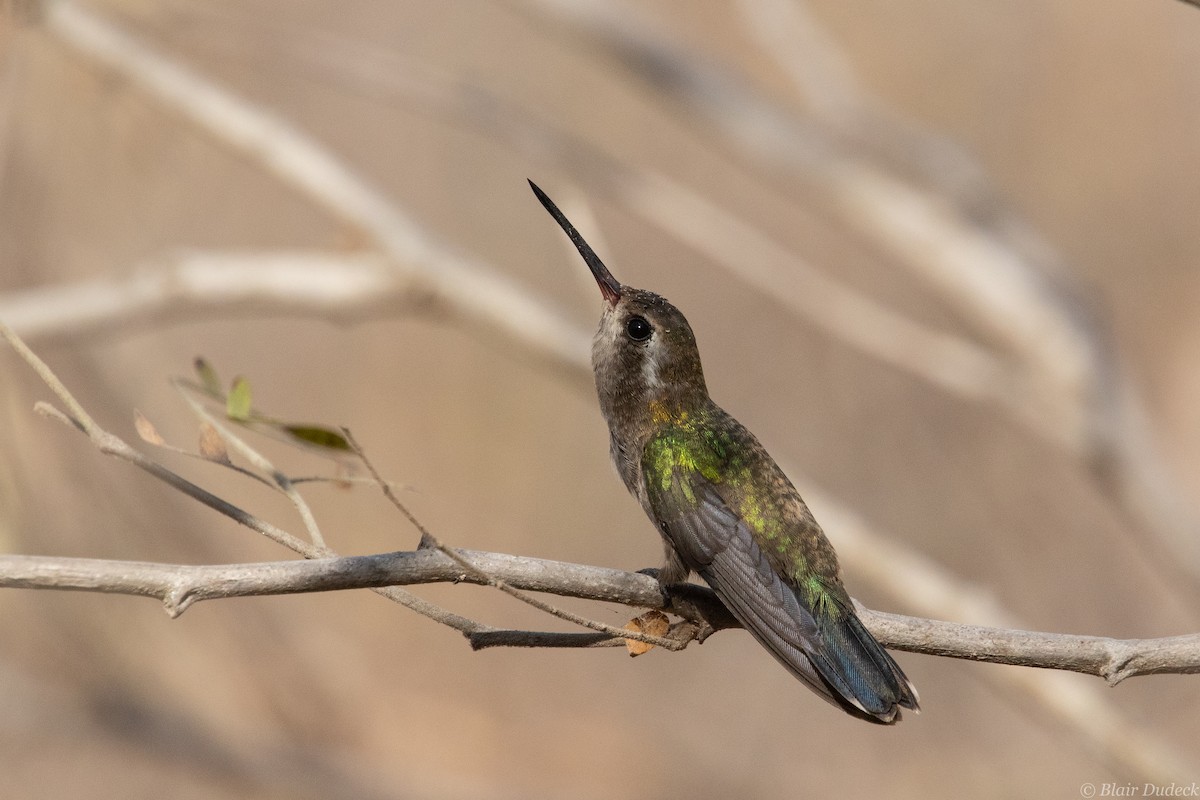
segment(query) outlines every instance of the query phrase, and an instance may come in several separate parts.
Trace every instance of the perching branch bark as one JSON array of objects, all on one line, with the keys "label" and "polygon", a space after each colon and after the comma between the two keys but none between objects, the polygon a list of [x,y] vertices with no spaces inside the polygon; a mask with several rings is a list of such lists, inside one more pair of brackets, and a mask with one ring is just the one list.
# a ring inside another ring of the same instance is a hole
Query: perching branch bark
[{"label": "perching branch bark", "polygon": [[[654,577],[608,568],[474,550],[455,550],[471,570],[439,550],[431,548],[373,555],[230,565],[193,565],[33,556],[0,556],[0,587],[83,591],[151,597],[160,600],[173,618],[196,602],[223,598],[301,593],[452,582],[486,585],[489,577],[518,589],[666,611],[720,630],[739,626],[709,589],[697,585],[672,602],[665,602]],[[886,647],[911,652],[994,663],[1072,671],[1103,677],[1111,686],[1131,677],[1153,674],[1192,674],[1200,672],[1200,634],[1151,639],[1118,640],[1106,637],[1026,631],[961,624],[879,612],[858,606],[866,625]],[[500,639],[493,630],[480,635],[466,634],[474,646],[587,646],[613,637],[602,634],[523,641],[512,633]]]}]

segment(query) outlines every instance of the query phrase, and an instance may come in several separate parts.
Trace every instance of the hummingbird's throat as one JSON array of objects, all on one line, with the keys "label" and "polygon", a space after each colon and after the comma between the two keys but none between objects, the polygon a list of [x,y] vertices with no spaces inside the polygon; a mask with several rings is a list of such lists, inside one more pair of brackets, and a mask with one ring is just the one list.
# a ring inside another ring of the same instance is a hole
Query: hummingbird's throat
[{"label": "hummingbird's throat", "polygon": [[661,349],[653,345],[646,348],[641,365],[641,374],[643,386],[648,394],[655,395],[665,387],[660,374]]}]

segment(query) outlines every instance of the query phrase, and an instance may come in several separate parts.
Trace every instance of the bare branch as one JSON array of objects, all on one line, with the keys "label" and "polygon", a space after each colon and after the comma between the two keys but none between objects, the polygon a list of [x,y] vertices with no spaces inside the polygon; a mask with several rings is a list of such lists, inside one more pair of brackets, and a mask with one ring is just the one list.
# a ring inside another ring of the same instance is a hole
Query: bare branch
[{"label": "bare branch", "polygon": [[423,307],[426,296],[407,274],[391,267],[387,259],[377,254],[327,253],[308,251],[260,251],[208,252],[184,250],[149,260],[129,273],[67,284],[12,291],[0,296],[0,317],[27,340],[76,339],[85,335],[143,328],[170,320],[221,317],[315,316],[337,322],[366,319],[376,315]]},{"label": "bare branch", "polygon": [[869,628],[892,648],[933,655],[1013,665],[1066,670],[1101,676],[1113,687],[1130,676],[1173,672],[1191,674],[1200,672],[1200,633],[1163,638],[1121,640],[1105,637],[1062,634],[1045,634],[1008,629],[933,621],[925,631],[921,620],[858,607]]},{"label": "bare branch", "polygon": [[[483,585],[502,583],[514,589],[669,611],[720,630],[739,626],[711,591],[698,585],[690,588],[682,605],[665,602],[657,581],[648,575],[607,568],[458,548],[454,556],[434,548],[373,555],[231,565],[192,565],[33,556],[0,556],[0,588],[75,590],[159,598],[173,618],[198,601],[222,598],[288,594],[450,582]],[[961,624],[878,612],[859,606],[859,612],[872,633],[889,648],[930,655],[1077,672],[1099,676],[1114,685],[1129,677],[1153,674],[1191,674],[1200,672],[1200,634],[1154,639],[1117,640],[1105,637],[1036,632]],[[593,646],[605,639],[637,638],[624,629],[616,628],[596,636],[492,631],[478,637],[478,646]]]}]

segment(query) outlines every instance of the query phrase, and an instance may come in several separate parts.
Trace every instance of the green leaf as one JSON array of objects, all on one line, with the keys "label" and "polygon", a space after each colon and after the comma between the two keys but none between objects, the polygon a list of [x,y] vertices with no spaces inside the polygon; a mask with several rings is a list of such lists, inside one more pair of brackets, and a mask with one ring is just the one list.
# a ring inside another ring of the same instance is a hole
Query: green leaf
[{"label": "green leaf", "polygon": [[252,402],[251,395],[251,388],[248,380],[241,376],[237,376],[234,380],[226,400],[226,414],[229,419],[246,422],[250,418]]},{"label": "green leaf", "polygon": [[201,384],[208,393],[214,397],[220,398],[224,396],[221,386],[219,378],[214,368],[202,356],[197,356],[194,360],[194,368],[197,376]]},{"label": "green leaf", "polygon": [[282,429],[295,438],[305,443],[328,449],[343,451],[351,451],[350,444],[342,434],[332,429],[314,425],[281,425]]}]

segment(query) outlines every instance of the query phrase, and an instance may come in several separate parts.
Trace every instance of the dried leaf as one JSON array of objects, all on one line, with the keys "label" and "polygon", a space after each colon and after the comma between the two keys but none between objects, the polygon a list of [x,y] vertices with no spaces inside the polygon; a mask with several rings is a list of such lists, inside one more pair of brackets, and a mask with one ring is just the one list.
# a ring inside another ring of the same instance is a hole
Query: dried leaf
[{"label": "dried leaf", "polygon": [[[624,627],[624,629],[656,636],[665,636],[669,631],[670,625],[668,617],[660,611],[651,610],[631,620]],[[626,639],[625,643],[630,656],[638,656],[653,649],[654,645],[639,641]]]},{"label": "dried leaf", "polygon": [[213,396],[219,398],[223,395],[219,378],[214,368],[202,356],[197,356],[194,360],[194,369],[201,384],[208,393]]},{"label": "dried leaf", "polygon": [[199,439],[199,451],[201,456],[211,461],[227,464],[231,463],[226,445],[219,431],[211,424],[206,421],[201,423]]},{"label": "dried leaf", "polygon": [[229,419],[240,421],[245,421],[249,420],[252,405],[251,398],[251,389],[248,380],[241,376],[237,376],[234,380],[226,400],[226,414]]},{"label": "dried leaf", "polygon": [[139,410],[135,409],[134,414],[135,429],[142,440],[150,444],[157,446],[164,446],[166,443],[153,425]]},{"label": "dried leaf", "polygon": [[328,449],[349,452],[351,448],[349,443],[343,435],[331,428],[315,425],[299,425],[285,424],[280,427],[293,437],[306,444]]}]

